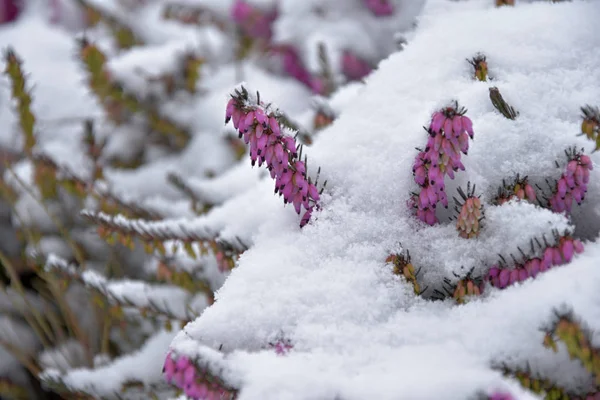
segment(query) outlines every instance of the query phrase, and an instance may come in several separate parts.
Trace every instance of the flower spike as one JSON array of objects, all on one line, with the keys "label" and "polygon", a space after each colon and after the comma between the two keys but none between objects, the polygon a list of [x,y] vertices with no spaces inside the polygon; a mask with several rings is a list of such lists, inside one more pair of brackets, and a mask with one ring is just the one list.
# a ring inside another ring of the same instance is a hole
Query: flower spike
[{"label": "flower spike", "polygon": [[248,91],[243,86],[240,90],[236,89],[226,107],[226,121],[232,120],[234,125],[238,131],[239,135],[250,148],[251,165],[266,166],[275,182],[275,193],[283,196],[284,204],[292,204],[297,214],[302,214],[300,226],[305,226],[311,218],[314,209],[319,207],[320,193],[317,187],[307,175],[307,162],[306,157],[302,161],[302,146],[297,146],[295,138],[284,134],[281,128],[280,115],[261,103],[258,92],[255,99],[251,98]]},{"label": "flower spike", "polygon": [[445,192],[444,176],[448,175],[453,180],[455,171],[464,170],[464,166],[461,161],[461,154],[468,154],[469,138],[473,138],[474,134],[471,120],[465,116],[466,109],[460,107],[455,100],[448,106],[434,113],[429,126],[426,130],[428,134],[428,140],[425,150],[418,153],[413,164],[413,174],[415,182],[420,186],[421,190],[413,195],[409,204],[417,210],[417,218],[431,226],[438,222],[435,212],[437,204],[441,202],[444,207],[448,208],[448,198]]}]

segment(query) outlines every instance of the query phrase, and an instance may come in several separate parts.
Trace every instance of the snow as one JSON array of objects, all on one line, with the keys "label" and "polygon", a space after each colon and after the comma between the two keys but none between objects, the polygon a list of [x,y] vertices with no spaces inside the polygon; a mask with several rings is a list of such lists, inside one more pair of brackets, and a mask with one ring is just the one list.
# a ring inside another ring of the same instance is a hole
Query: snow
[{"label": "snow", "polygon": [[143,281],[127,280],[110,280],[92,270],[86,270],[79,273],[76,268],[54,254],[50,254],[46,267],[47,271],[58,270],[76,277],[87,286],[98,291],[110,301],[125,307],[131,307],[139,309],[145,309],[165,315],[170,318],[185,320],[195,315],[199,315],[208,304],[204,295],[195,296],[183,289],[175,286],[152,284]]},{"label": "snow", "polygon": [[208,181],[196,178],[192,178],[187,182],[200,200],[209,204],[222,204],[229,198],[239,194],[254,187],[257,183],[260,177],[266,175],[266,171],[262,171],[258,169],[249,169],[247,166],[247,160],[245,159],[229,169],[225,172],[214,179]]},{"label": "snow", "polygon": [[[77,44],[65,31],[47,29],[45,20],[39,15],[34,14],[15,25],[0,26],[0,48],[4,49],[8,46],[12,46],[23,61],[23,69],[28,75],[28,86],[33,89],[33,98],[32,109],[37,118],[39,128],[44,130],[44,135],[41,136],[42,148],[51,140],[60,140],[66,151],[64,144],[71,142],[66,137],[78,137],[81,127],[80,123],[68,123],[71,119],[81,120],[98,114],[94,99],[84,86],[66,85],[58,77],[67,77],[74,82],[82,82],[85,78],[83,68],[73,59]],[[21,137],[17,130],[15,113],[9,95],[9,84],[6,76],[2,73],[0,89],[0,120],[5,128],[0,135],[0,144],[13,148],[18,146],[14,139]],[[27,32],[27,37],[37,37],[36,46],[20,45],[24,42],[23,32]],[[61,129],[55,129],[58,123]],[[36,60],[45,60],[37,63]]]},{"label": "snow", "polygon": [[[305,150],[314,169],[318,164],[329,183],[321,211],[310,226],[299,231],[290,214],[274,201],[265,184],[223,204],[254,204],[256,211],[270,216],[256,222],[252,245],[216,295],[216,303],[182,331],[171,344],[173,349],[222,366],[226,380],[241,387],[240,399],[380,398],[465,399],[479,390],[507,389],[520,398],[530,398],[491,368],[493,363],[505,363],[514,368],[531,367],[532,371],[572,390],[590,390],[587,374],[561,350],[557,355],[543,348],[541,327],[551,319],[553,309],[566,303],[595,330],[599,328],[598,296],[600,244],[586,242],[586,251],[567,266],[552,270],[535,279],[502,291],[487,287],[484,296],[460,307],[447,302],[430,302],[414,296],[410,287],[393,277],[384,260],[391,251],[397,251],[399,242],[412,253],[414,265],[423,269],[424,278],[431,283],[471,266],[483,273],[501,254],[515,254],[516,245],[528,249],[530,239],[544,235],[551,239],[553,229],[565,230],[568,221],[527,204],[508,204],[497,208],[487,204],[503,178],[519,173],[537,182],[543,177],[557,178],[562,172],[553,165],[570,145],[591,149],[591,144],[576,135],[579,130],[579,107],[600,99],[600,88],[592,83],[600,79],[600,38],[594,32],[600,3],[580,1],[554,4],[536,3],[497,9],[485,1],[451,2],[429,1],[412,41],[400,52],[383,61],[354,99],[342,106],[340,118],[316,137],[314,145]],[[405,204],[414,188],[411,170],[417,147],[424,146],[427,137],[421,126],[428,124],[431,113],[452,99],[457,99],[474,123],[475,139],[463,161],[467,169],[446,185],[449,193],[471,180],[486,203],[486,225],[480,238],[468,241],[459,238],[451,224],[430,228],[416,222]],[[513,122],[495,112],[488,97],[488,87],[496,85],[521,115]],[[481,51],[487,55],[493,82],[473,82],[469,64],[464,60]],[[585,218],[598,219],[598,172],[595,168],[586,200]],[[278,334],[290,339],[295,349],[284,358],[264,349]],[[598,224],[589,227],[587,238],[597,237]],[[208,351],[222,346],[225,355]],[[576,213],[572,224],[580,223]]]},{"label": "snow", "polygon": [[74,369],[65,374],[61,374],[58,370],[50,369],[44,372],[45,378],[51,380],[58,380],[65,385],[76,390],[83,390],[95,396],[117,398],[121,392],[123,384],[129,381],[140,381],[147,385],[160,381],[162,371],[154,361],[165,358],[168,345],[174,336],[174,332],[163,331],[157,332],[154,336],[147,340],[143,347],[138,351],[129,355],[118,358],[107,364],[95,369],[84,368]]},{"label": "snow", "polygon": [[[207,281],[216,291],[216,303],[208,307],[205,296],[169,286],[129,280],[113,281],[90,269],[81,275],[85,284],[139,308],[157,304],[179,319],[189,318],[189,308],[201,316],[178,332],[157,331],[137,353],[96,365],[95,369],[68,370],[67,363],[50,350],[40,357],[49,368],[45,376],[98,396],[115,396],[126,380],[140,380],[148,386],[162,381],[160,368],[169,347],[219,369],[227,382],[241,389],[240,400],[265,399],[465,399],[480,391],[508,390],[520,399],[535,398],[491,367],[503,363],[513,368],[526,368],[573,391],[591,389],[590,376],[561,348],[556,355],[542,346],[542,327],[551,320],[553,309],[567,305],[594,329],[600,329],[599,260],[600,206],[599,154],[591,155],[595,163],[585,204],[575,210],[571,220],[526,203],[488,204],[501,181],[518,173],[538,184],[559,177],[565,164],[563,149],[573,145],[591,152],[592,144],[579,136],[579,106],[600,100],[600,37],[596,34],[600,3],[582,0],[556,4],[519,2],[517,7],[494,8],[491,1],[393,1],[403,12],[384,21],[373,17],[355,2],[281,0],[281,16],[275,27],[275,42],[296,44],[309,70],[318,72],[317,43],[324,42],[334,55],[349,50],[372,61],[392,52],[396,32],[409,39],[403,50],[390,56],[363,82],[345,86],[324,102],[340,118],[313,137],[313,145],[304,147],[313,177],[319,165],[328,184],[322,199],[323,208],[305,229],[298,229],[299,217],[273,193],[274,184],[264,169],[252,168],[247,156],[238,162],[224,139],[233,129],[223,124],[225,102],[240,80],[303,126],[311,126],[316,101],[302,84],[264,70],[266,60],[252,58],[234,65],[232,42],[217,29],[160,21],[163,2],[153,2],[123,19],[147,45],[121,53],[97,31],[88,32],[111,57],[107,67],[125,88],[144,98],[161,92],[142,78],[175,70],[173,55],[190,49],[206,59],[197,95],[161,99],[158,110],[191,131],[191,143],[180,154],[166,154],[147,146],[141,118],[134,127],[99,122],[96,132],[110,138],[105,152],[111,157],[130,159],[144,146],[145,165],[132,171],[106,167],[107,191],[170,218],[162,222],[136,222],[138,227],[170,230],[182,235],[192,232],[251,246],[226,280],[209,254],[192,263],[181,250],[169,255],[178,266]],[[76,172],[83,170],[81,119],[103,115],[88,87],[79,84],[87,79],[72,33],[57,27],[50,30],[33,6],[18,24],[0,26],[0,47],[12,46],[23,59],[38,124],[40,149]],[[479,239],[461,240],[449,219],[453,211],[438,210],[442,224],[431,228],[418,222],[405,205],[415,187],[411,171],[417,147],[424,147],[430,114],[454,98],[467,108],[476,132],[468,156],[462,157],[466,170],[447,182],[448,194],[472,181],[485,204],[484,227]],[[462,306],[415,297],[409,284],[393,275],[385,260],[389,253],[409,250],[423,287],[437,288],[444,278],[455,280],[473,268],[475,276],[484,274],[493,263],[528,250],[531,238],[553,238],[553,231],[572,231],[586,241],[586,251],[569,264],[502,291],[487,287],[483,295]],[[17,208],[25,225],[37,225],[43,233],[57,234],[55,224],[35,200],[21,190]],[[215,206],[200,217],[193,214],[184,195],[166,182],[171,172],[183,177],[200,199]],[[0,296],[0,328],[19,326],[10,332],[35,351],[38,345],[28,330],[14,323],[9,296]],[[19,149],[17,122],[12,107],[0,107],[0,145]],[[515,121],[507,120],[494,109],[487,95],[492,85],[521,113]],[[492,81],[484,83],[471,80],[471,66],[465,61],[480,51],[487,55]],[[233,0],[184,0],[226,17]],[[67,257],[71,251],[46,235],[37,250]],[[287,356],[277,356],[267,345],[280,338],[290,339],[294,348]],[[122,15],[122,6],[115,0],[93,0],[93,4]],[[24,182],[31,182],[31,165],[22,161],[13,170]],[[0,352],[0,376],[6,376],[17,362]],[[0,104],[9,104],[8,80],[1,78]],[[71,209],[50,208],[59,219],[70,217]],[[251,4],[268,9],[274,2],[270,0],[251,0]],[[317,18],[314,6],[336,11]],[[156,259],[143,263],[150,275],[156,268]],[[80,230],[72,233],[79,239],[92,234]],[[4,179],[19,188],[8,170]],[[420,11],[416,31],[408,31]],[[94,252],[107,252],[101,245]]]}]

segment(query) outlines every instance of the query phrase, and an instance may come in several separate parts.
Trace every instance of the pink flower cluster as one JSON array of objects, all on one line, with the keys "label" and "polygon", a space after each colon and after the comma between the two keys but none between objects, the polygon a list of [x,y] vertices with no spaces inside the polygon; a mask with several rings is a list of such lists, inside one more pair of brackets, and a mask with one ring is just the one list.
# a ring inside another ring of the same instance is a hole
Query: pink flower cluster
[{"label": "pink flower cluster", "polygon": [[374,15],[379,16],[388,16],[393,14],[394,10],[393,6],[389,0],[363,0],[363,2],[371,11]]},{"label": "pink flower cluster", "polygon": [[299,215],[305,209],[301,222],[301,227],[307,224],[310,219],[314,208],[318,203],[320,195],[316,185],[307,177],[306,162],[301,160],[294,137],[283,135],[276,115],[261,104],[259,98],[254,104],[250,104],[249,95],[246,89],[242,87],[241,91],[237,90],[227,105],[226,114],[226,123],[232,120],[234,126],[245,143],[250,145],[250,155],[253,167],[257,162],[260,167],[264,162],[275,182],[275,192],[284,197],[284,204],[291,203]]},{"label": "pink flower cluster", "polygon": [[176,358],[170,351],[166,358],[163,369],[163,373],[167,382],[175,385],[183,390],[186,396],[195,400],[225,400],[234,398],[234,393],[230,390],[226,388],[214,378],[207,373],[198,371],[197,367],[188,357],[182,356]]},{"label": "pink flower cluster", "polygon": [[[301,58],[296,49],[291,46],[285,45],[272,48],[274,53],[280,55],[282,61],[283,69],[286,73],[312,90],[315,94],[324,94],[325,88],[325,84],[322,78],[311,73],[305,66]],[[373,69],[370,63],[360,58],[350,51],[347,50],[342,53],[341,67],[341,71],[349,81],[354,81],[361,80],[370,73]]]},{"label": "pink flower cluster", "polygon": [[519,175],[517,175],[513,182],[508,186],[503,179],[503,186],[499,188],[498,193],[495,199],[495,204],[501,205],[514,199],[526,200],[533,204],[537,201],[537,197],[535,189],[528,182],[527,176],[521,179]]},{"label": "pink flower cluster", "polygon": [[558,239],[558,244],[553,247],[546,247],[541,257],[538,257],[527,260],[523,265],[519,265],[513,269],[505,269],[495,265],[489,270],[487,279],[495,287],[502,289],[517,282],[521,282],[534,277],[540,273],[544,272],[553,267],[563,265],[568,263],[573,259],[574,255],[582,253],[584,249],[583,245],[580,241],[569,236],[563,236]]},{"label": "pink flower cluster", "polygon": [[353,81],[357,81],[362,79],[370,73],[373,69],[370,64],[365,61],[357,56],[353,53],[349,51],[344,51],[342,57],[342,72],[348,80]]},{"label": "pink flower cluster", "polygon": [[574,200],[577,204],[581,204],[584,199],[589,181],[590,172],[593,168],[592,162],[589,156],[581,154],[574,149],[567,153],[569,159],[565,171],[557,182],[554,193],[549,200],[549,205],[552,211],[559,213],[565,212],[570,213]]},{"label": "pink flower cluster", "polygon": [[[269,44],[271,52],[280,58],[283,70],[287,74],[306,86],[317,94],[324,94],[326,89],[324,80],[307,69],[297,49],[290,45],[274,45],[271,41],[273,30],[273,24],[279,15],[276,8],[266,12],[250,4],[245,0],[236,0],[231,9],[231,17],[242,33],[249,38],[263,40]],[[351,81],[362,79],[373,70],[371,64],[360,58],[350,51],[344,51],[341,60],[342,72],[347,79]],[[393,12],[392,6],[385,0],[378,0],[374,1],[366,1],[367,6],[377,15],[388,15]]]},{"label": "pink flower cluster", "polygon": [[419,152],[413,165],[414,180],[421,188],[420,193],[414,194],[410,204],[417,209],[417,217],[431,226],[438,222],[435,212],[438,201],[448,208],[448,200],[445,190],[444,178],[446,174],[453,180],[455,171],[465,169],[461,161],[461,152],[467,155],[470,138],[474,136],[471,120],[463,114],[467,111],[463,108],[459,109],[458,105],[455,101],[454,104],[434,113],[428,130],[429,138],[425,150]]},{"label": "pink flower cluster", "polygon": [[252,6],[243,0],[236,0],[236,1],[231,10],[231,17],[241,30],[244,35],[254,39],[263,39],[269,41],[272,35],[272,25],[277,17],[276,9],[266,12]]},{"label": "pink flower cluster", "polygon": [[483,215],[482,211],[483,208],[479,197],[473,196],[469,196],[463,203],[458,216],[456,225],[459,232],[460,237],[465,238],[472,238],[478,236],[480,229],[480,221]]},{"label": "pink flower cluster", "polygon": [[324,94],[325,86],[323,80],[312,75],[305,67],[297,51],[293,47],[285,45],[273,48],[273,52],[281,56],[284,71],[289,75],[312,90],[315,94]]},{"label": "pink flower cluster", "polygon": [[274,349],[275,353],[279,355],[285,355],[290,352],[293,348],[293,346],[289,341],[283,340],[279,340],[278,342],[272,343],[269,344],[272,349]]},{"label": "pink flower cluster", "polygon": [[11,22],[17,19],[21,11],[19,5],[22,2],[15,0],[0,0],[0,24]]}]

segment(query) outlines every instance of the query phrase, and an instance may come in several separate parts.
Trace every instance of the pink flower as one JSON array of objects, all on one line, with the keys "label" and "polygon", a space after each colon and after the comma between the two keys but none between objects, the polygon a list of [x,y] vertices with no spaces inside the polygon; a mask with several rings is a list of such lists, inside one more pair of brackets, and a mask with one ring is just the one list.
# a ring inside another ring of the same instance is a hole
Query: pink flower
[{"label": "pink flower", "polygon": [[0,24],[11,22],[17,19],[21,11],[19,4],[22,2],[15,0],[0,0]]},{"label": "pink flower", "polygon": [[195,382],[196,378],[196,368],[193,364],[189,364],[186,368],[183,373],[183,385],[187,387],[191,385]]},{"label": "pink flower", "polygon": [[498,193],[494,200],[494,204],[500,205],[515,199],[521,200],[525,200],[536,205],[537,201],[537,195],[535,190],[532,185],[529,184],[528,177],[521,178],[519,174],[507,184],[503,179],[503,185],[498,189]]},{"label": "pink flower", "polygon": [[276,354],[280,355],[284,355],[288,353],[293,349],[293,348],[292,344],[285,340],[280,340],[275,343],[271,343],[270,345],[274,350]]},{"label": "pink flower", "polygon": [[458,190],[459,194],[463,201],[462,205],[455,197],[456,206],[460,208],[459,214],[456,219],[457,219],[456,226],[460,236],[464,238],[474,238],[478,236],[480,231],[480,223],[483,218],[483,206],[479,198],[474,195],[475,191],[475,184],[472,188],[468,182],[466,194],[460,187]]},{"label": "pink flower", "polygon": [[196,383],[196,382],[186,386],[185,391],[186,396],[187,396],[193,399],[206,399],[209,393],[208,389],[206,385],[202,383]]},{"label": "pink flower", "polygon": [[500,271],[499,276],[499,288],[503,288],[507,286],[508,286],[510,278],[510,271],[506,269],[504,269]]},{"label": "pink flower", "polygon": [[214,399],[227,400],[234,398],[234,392],[222,386],[219,379],[208,374],[209,373],[200,369],[188,358],[184,356],[175,357],[170,351],[165,361],[165,377],[168,383],[172,383],[184,391],[187,397],[196,400]]},{"label": "pink flower", "polygon": [[387,0],[363,0],[363,2],[371,11],[374,15],[379,16],[388,16],[394,14],[394,9],[391,3]]},{"label": "pink flower", "polygon": [[373,69],[370,64],[356,56],[356,55],[349,51],[344,51],[342,57],[342,71],[348,80],[353,81],[357,81],[362,79],[370,73]]},{"label": "pink flower", "polygon": [[172,357],[170,351],[165,359],[165,360],[163,368],[163,372],[167,381],[167,382],[171,382],[173,378],[176,371],[175,361]]},{"label": "pink flower", "polygon": [[232,8],[231,13],[232,20],[236,23],[241,30],[243,34],[255,39],[271,40],[272,32],[272,25],[277,16],[276,10],[266,12],[252,6],[243,0],[236,0]]},{"label": "pink flower", "polygon": [[190,365],[190,361],[187,357],[183,356],[178,358],[175,364],[175,369],[173,377],[173,382],[179,387],[184,387],[184,374],[186,370]]},{"label": "pink flower", "polygon": [[541,258],[536,257],[525,261],[524,266],[516,266],[513,270],[505,269],[500,269],[496,266],[492,266],[488,272],[486,278],[493,286],[502,289],[516,282],[522,282],[530,278],[535,278],[538,274],[546,271],[554,266],[559,266],[569,263],[573,258],[576,253],[579,254],[583,252],[583,245],[580,241],[569,236],[556,237],[557,242],[555,246],[550,246],[545,248]]},{"label": "pink flower", "polygon": [[589,181],[589,174],[593,167],[591,160],[588,156],[581,153],[575,149],[571,149],[567,151],[568,161],[564,173],[557,181],[553,195],[549,198],[548,203],[549,208],[558,213],[570,213],[572,208],[573,202],[580,204],[583,202]]},{"label": "pink flower", "polygon": [[496,392],[489,396],[489,400],[515,400],[513,396],[509,393],[505,392]]}]

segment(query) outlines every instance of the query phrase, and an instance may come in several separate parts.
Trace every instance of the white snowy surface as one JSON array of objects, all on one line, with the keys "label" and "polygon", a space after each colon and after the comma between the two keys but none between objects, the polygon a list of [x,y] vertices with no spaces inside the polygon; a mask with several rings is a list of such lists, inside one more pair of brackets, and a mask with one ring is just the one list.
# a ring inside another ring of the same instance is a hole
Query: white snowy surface
[{"label": "white snowy surface", "polygon": [[[426,227],[416,221],[405,204],[414,188],[411,170],[417,147],[425,146],[426,136],[422,126],[428,124],[431,113],[454,98],[467,108],[476,133],[468,156],[462,156],[467,170],[446,186],[449,192],[471,180],[487,202],[502,180],[518,173],[535,179],[559,177],[561,172],[552,164],[563,157],[566,146],[576,145],[591,150],[591,144],[576,135],[579,131],[579,106],[598,103],[600,88],[595,84],[600,78],[600,37],[595,33],[600,3],[589,1],[526,4],[497,10],[487,1],[455,2],[429,1],[414,37],[405,50],[384,61],[355,100],[345,105],[337,122],[319,134],[312,147],[305,149],[313,169],[318,165],[329,182],[321,213],[304,229],[299,231],[292,215],[272,201],[266,185],[251,203],[257,209],[269,208],[269,218],[258,222],[252,246],[217,294],[217,301],[176,337],[172,349],[218,363],[225,368],[224,377],[242,388],[240,399],[395,398],[428,399],[434,398],[465,399],[479,390],[508,389],[520,398],[528,398],[491,368],[491,364],[504,362],[513,367],[525,368],[529,364],[533,371],[573,390],[589,390],[589,376],[563,352],[555,354],[543,348],[541,326],[550,320],[554,308],[565,304],[597,330],[600,326],[598,298],[600,244],[586,243],[586,251],[571,264],[501,292],[487,287],[485,295],[464,306],[415,298],[410,287],[393,277],[384,259],[400,243],[411,252],[415,266],[431,277],[450,277],[464,264],[485,272],[498,253],[513,253],[517,245],[527,248],[531,237],[550,236],[553,228],[565,229],[565,220],[525,204],[511,204],[494,208],[486,204],[489,218],[480,238],[466,242],[458,237],[452,226]],[[489,86],[498,86],[507,101],[521,113],[515,122],[506,119],[495,111],[488,97]],[[471,79],[471,67],[465,60],[480,51],[487,55],[493,82],[481,83]],[[598,167],[593,171],[585,208],[587,218],[597,219]],[[292,341],[295,350],[283,358],[263,349],[280,334]],[[208,350],[223,345],[224,357]],[[589,236],[596,237],[598,226],[591,226]]]},{"label": "white snowy surface", "polygon": [[127,382],[141,382],[147,385],[153,384],[161,380],[162,369],[161,364],[156,360],[163,360],[166,355],[168,346],[178,325],[174,325],[174,332],[160,331],[149,338],[139,351],[113,360],[107,364],[94,369],[84,368],[74,369],[65,374],[55,369],[45,370],[43,378],[45,379],[62,381],[66,386],[85,391],[87,393],[104,398],[117,398],[121,394],[122,385]]},{"label": "white snowy surface", "polygon": [[[600,100],[600,36],[596,33],[600,2],[588,1],[527,4],[497,9],[487,0],[462,1],[429,0],[404,51],[392,55],[363,83],[345,87],[328,102],[341,118],[315,136],[314,145],[305,148],[312,175],[319,165],[328,184],[322,210],[308,227],[298,230],[299,217],[273,193],[274,182],[261,170],[251,169],[248,157],[236,163],[224,143],[224,109],[229,93],[240,79],[294,118],[310,119],[311,94],[300,83],[264,72],[256,59],[238,65],[211,65],[210,55],[229,42],[214,30],[197,30],[172,22],[159,22],[161,2],[154,2],[126,20],[149,46],[118,54],[112,48],[110,68],[132,91],[146,91],[139,68],[153,75],[171,69],[170,56],[190,46],[210,59],[198,87],[201,95],[194,99],[176,98],[161,104],[162,111],[192,130],[192,142],[181,154],[149,158],[148,164],[134,171],[106,170],[111,189],[131,200],[159,205],[172,220],[166,223],[201,231],[207,229],[225,239],[241,238],[251,247],[217,294],[217,302],[180,333],[170,345],[175,351],[196,355],[224,367],[224,378],[242,388],[240,399],[429,399],[465,399],[480,390],[508,389],[520,399],[532,398],[491,368],[492,362],[525,367],[570,389],[589,390],[589,376],[562,351],[557,355],[543,348],[540,327],[550,319],[553,308],[567,304],[593,328],[600,329],[598,244],[586,242],[586,251],[571,264],[501,292],[488,287],[482,297],[462,306],[414,298],[411,287],[393,275],[384,261],[389,252],[409,249],[424,282],[433,285],[473,267],[479,275],[502,255],[515,254],[517,247],[528,248],[529,240],[569,226],[568,220],[527,204],[508,204],[497,208],[487,204],[502,179],[521,173],[538,183],[561,174],[554,161],[564,162],[563,149],[573,144],[591,151],[591,143],[576,135],[580,129],[579,106]],[[11,44],[23,59],[33,93],[33,108],[38,119],[40,149],[75,170],[81,170],[81,118],[103,114],[84,82],[87,77],[77,57],[73,35],[57,27],[48,28],[44,16],[30,10],[18,23],[0,27],[0,49]],[[461,240],[441,210],[443,225],[427,228],[414,219],[405,204],[415,187],[410,170],[418,147],[425,146],[426,135],[422,128],[436,109],[456,98],[474,122],[475,138],[463,160],[467,170],[446,184],[449,193],[471,180],[486,203],[486,225],[477,240]],[[340,2],[283,0],[283,17],[275,27],[277,41],[293,41],[302,51],[307,66],[316,71],[315,44],[325,38],[334,52],[349,48],[365,58],[378,58],[390,51],[392,32],[408,29],[423,2],[395,1],[415,8],[385,24],[387,41],[376,40],[375,22],[354,0],[339,11],[346,16],[362,11],[361,28],[352,33],[344,21],[314,19],[314,4],[330,7]],[[160,367],[175,333],[159,332],[137,353],[94,370],[75,370],[64,376],[66,384],[105,396],[118,391],[124,379],[161,382]],[[114,296],[127,295],[143,306],[151,298],[170,299],[183,318],[187,294],[180,291],[154,292],[153,287],[127,282],[109,283],[90,271],[87,284],[103,284]],[[600,178],[597,167],[592,174],[585,205],[573,212],[575,229],[586,239],[596,239],[600,225]],[[166,175],[172,171],[190,179],[191,185],[217,206],[207,214],[192,220],[180,194],[166,183]],[[0,88],[0,144],[19,148],[15,115],[9,104],[9,83],[3,76]],[[103,123],[97,128],[113,138],[109,151],[133,153],[140,140],[130,130]],[[27,224],[34,222],[52,233],[56,228],[36,202],[23,194],[18,205]],[[488,99],[489,86],[498,86],[506,100],[521,113],[515,122],[498,115]],[[487,55],[493,82],[474,82],[466,59],[480,51]],[[295,349],[283,358],[263,348],[280,336],[290,339]],[[232,0],[193,1],[225,15]],[[212,263],[206,277],[218,287],[223,278]],[[14,170],[29,183],[30,165],[20,164]],[[117,13],[116,1],[94,0]],[[252,0],[252,4],[268,6],[272,0]],[[2,377],[13,359],[0,368]],[[206,172],[217,172],[217,178],[206,178]],[[213,351],[222,345],[226,356]]]},{"label": "white snowy surface", "polygon": [[131,307],[139,309],[146,309],[175,318],[185,320],[194,315],[199,315],[207,305],[206,297],[200,293],[196,296],[180,287],[148,283],[144,281],[126,280],[110,280],[93,270],[77,271],[75,267],[53,254],[49,255],[46,270],[51,271],[57,270],[79,278],[87,287],[98,291],[110,301],[125,307]]}]

